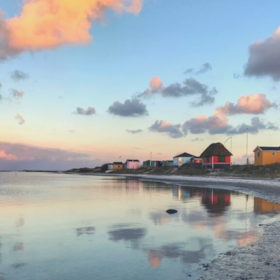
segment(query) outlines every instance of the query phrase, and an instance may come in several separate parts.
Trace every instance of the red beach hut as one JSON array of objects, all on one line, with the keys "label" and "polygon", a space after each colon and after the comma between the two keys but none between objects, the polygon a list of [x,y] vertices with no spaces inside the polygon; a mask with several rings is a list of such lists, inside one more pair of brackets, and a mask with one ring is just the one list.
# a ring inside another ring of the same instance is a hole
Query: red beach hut
[{"label": "red beach hut", "polygon": [[202,164],[204,168],[211,168],[213,169],[218,168],[225,168],[230,166],[231,164],[231,158],[232,154],[225,148],[223,144],[219,143],[213,143],[202,153],[200,157],[202,158]]}]

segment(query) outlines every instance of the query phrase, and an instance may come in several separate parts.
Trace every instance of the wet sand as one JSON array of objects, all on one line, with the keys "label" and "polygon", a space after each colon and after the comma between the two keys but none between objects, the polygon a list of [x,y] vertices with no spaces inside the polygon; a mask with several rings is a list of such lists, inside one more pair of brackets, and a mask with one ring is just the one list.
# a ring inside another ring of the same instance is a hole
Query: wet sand
[{"label": "wet sand", "polygon": [[239,247],[222,255],[208,264],[204,264],[202,268],[200,268],[206,272],[199,279],[203,280],[218,279],[232,279],[236,280],[255,279],[273,279],[275,280],[280,278],[280,257],[279,253],[280,239],[280,220],[273,223],[264,225],[263,226],[263,233],[257,242],[251,244],[244,247]]},{"label": "wet sand", "polygon": [[[199,279],[203,280],[232,279],[236,280],[255,279],[261,279],[270,280],[280,279],[280,256],[279,252],[280,244],[280,216],[267,224],[260,224],[261,231],[261,235],[258,241],[242,247],[238,247],[221,255],[209,263],[205,263],[200,269],[203,273]],[[201,186],[206,187],[232,190],[262,198],[275,203],[280,203],[280,179],[264,180],[249,180],[234,178],[196,177],[184,176],[170,176],[136,175],[121,175],[125,177],[135,177],[143,180],[156,181],[171,184],[169,183],[190,186]],[[189,279],[193,279],[190,275]]]}]

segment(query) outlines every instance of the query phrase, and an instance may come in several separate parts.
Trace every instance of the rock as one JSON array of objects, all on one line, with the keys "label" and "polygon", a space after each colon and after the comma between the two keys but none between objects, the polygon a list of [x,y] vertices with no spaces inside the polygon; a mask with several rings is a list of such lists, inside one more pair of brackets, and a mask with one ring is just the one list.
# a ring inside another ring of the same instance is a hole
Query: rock
[{"label": "rock", "polygon": [[169,214],[174,214],[178,212],[177,210],[172,209],[168,209],[166,212]]}]

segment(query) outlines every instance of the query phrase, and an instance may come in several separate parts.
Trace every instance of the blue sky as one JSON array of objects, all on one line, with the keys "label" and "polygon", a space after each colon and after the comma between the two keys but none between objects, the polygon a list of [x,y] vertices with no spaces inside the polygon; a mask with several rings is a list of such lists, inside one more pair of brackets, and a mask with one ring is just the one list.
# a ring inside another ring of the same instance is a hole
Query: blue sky
[{"label": "blue sky", "polygon": [[[202,115],[211,116],[217,107],[223,105],[227,102],[237,103],[238,98],[256,93],[265,95],[271,103],[279,104],[279,95],[278,82],[273,80],[268,74],[262,77],[244,76],[244,71],[250,55],[249,46],[255,42],[270,37],[279,25],[278,13],[280,6],[279,1],[193,1],[179,0],[175,1],[153,0],[144,2],[140,13],[136,15],[129,13],[116,14],[110,8],[105,14],[101,23],[93,22],[90,31],[93,41],[89,44],[67,44],[51,49],[30,52],[26,49],[2,62],[0,69],[2,87],[1,92],[3,99],[1,103],[2,116],[0,123],[1,128],[4,133],[2,141],[11,145],[18,144],[31,148],[35,146],[44,149],[60,149],[87,155],[84,160],[91,160],[93,165],[114,160],[120,155],[124,157],[138,156],[143,161],[152,151],[160,157],[171,158],[182,151],[199,155],[211,142],[224,142],[229,136],[228,130],[218,134],[203,133],[199,134],[189,133],[181,137],[173,138],[165,131],[152,132],[148,129],[158,120],[166,121],[172,125],[183,124],[190,119]],[[121,116],[109,113],[108,109],[116,100],[122,103],[149,88],[150,79],[159,76],[165,88],[174,83],[181,83],[189,77],[210,88],[215,87],[218,92],[213,103],[194,108],[191,104],[199,95],[168,98],[155,93],[151,98],[139,100],[146,106],[148,114],[137,117]],[[235,127],[243,123],[249,124],[252,117],[257,116],[265,122],[272,122],[276,129],[263,129],[252,135],[250,145],[250,151],[257,145],[278,145],[279,132],[276,128],[279,122],[278,109],[273,107],[256,114],[236,114],[229,117],[229,124]],[[20,1],[0,1],[0,8],[4,14],[4,21],[20,15],[23,5]],[[238,162],[244,155],[244,134],[234,135],[234,155]],[[75,113],[77,106],[86,109],[90,106],[96,109],[96,115],[79,115]],[[10,78],[11,74],[16,69],[29,75],[27,79],[15,81]],[[11,98],[11,89],[23,90],[25,94],[23,98]],[[202,74],[195,74],[205,63],[209,63],[212,69]],[[33,158],[22,158],[11,150],[10,153],[20,161],[37,159],[35,154]],[[14,118],[19,113],[26,121],[20,126]],[[129,134],[126,130],[144,130],[138,134]],[[185,74],[186,69],[195,68],[191,74]],[[7,153],[3,150],[3,161],[8,160]],[[73,165],[79,165],[79,159],[73,159]],[[46,158],[46,168],[50,167],[49,159]],[[238,79],[234,78],[234,74],[240,75]],[[198,138],[204,141],[191,141]],[[63,161],[59,166],[63,169]],[[49,2],[41,0],[37,2]]]}]

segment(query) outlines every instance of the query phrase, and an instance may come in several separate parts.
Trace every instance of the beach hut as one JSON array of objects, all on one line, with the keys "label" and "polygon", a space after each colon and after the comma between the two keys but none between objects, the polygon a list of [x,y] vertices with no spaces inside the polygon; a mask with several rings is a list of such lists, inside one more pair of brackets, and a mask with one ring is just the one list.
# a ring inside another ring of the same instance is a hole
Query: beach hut
[{"label": "beach hut", "polygon": [[173,161],[171,160],[164,160],[166,161],[161,161],[161,165],[162,167],[173,166]]},{"label": "beach hut", "polygon": [[140,166],[140,161],[135,159],[130,159],[126,161],[125,165],[125,169],[138,169]]},{"label": "beach hut", "polygon": [[114,162],[113,165],[113,169],[116,170],[122,170],[124,168],[124,164],[121,162]]},{"label": "beach hut", "polygon": [[185,152],[186,153],[183,153],[174,157],[173,160],[173,165],[175,166],[179,166],[179,167],[186,163],[190,163],[191,162],[191,158],[194,157],[194,156],[190,154]]},{"label": "beach hut", "polygon": [[200,157],[193,156],[191,159],[191,163],[196,164],[201,164],[202,162],[202,158]]},{"label": "beach hut", "polygon": [[111,163],[107,163],[101,166],[101,171],[103,172],[110,171],[114,170],[113,164]]},{"label": "beach hut", "polygon": [[143,166],[150,167],[148,166],[155,167],[160,167],[161,165],[161,161],[153,160],[148,160],[143,162]]},{"label": "beach hut", "polygon": [[280,147],[273,147],[261,146],[257,146],[254,150],[255,164],[256,166],[263,165],[267,165],[275,163],[280,163]]},{"label": "beach hut", "polygon": [[201,154],[202,162],[202,166],[205,168],[213,168],[211,169],[218,168],[225,168],[230,166],[231,164],[231,158],[232,154],[225,148],[223,144],[219,143],[214,143],[207,147],[207,149]]}]

